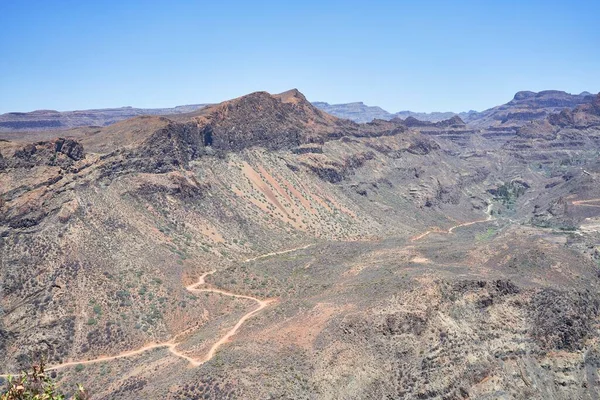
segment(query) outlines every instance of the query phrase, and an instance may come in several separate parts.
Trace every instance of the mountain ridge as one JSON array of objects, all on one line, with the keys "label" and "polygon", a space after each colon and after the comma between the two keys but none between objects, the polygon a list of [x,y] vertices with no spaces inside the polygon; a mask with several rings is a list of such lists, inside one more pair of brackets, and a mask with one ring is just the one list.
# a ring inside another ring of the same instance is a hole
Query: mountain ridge
[{"label": "mountain ridge", "polygon": [[[590,103],[593,96],[588,92],[583,92],[577,95],[573,95],[557,90],[548,90],[540,92],[520,91],[508,103],[479,112],[473,111],[456,113],[452,112],[433,112],[429,113],[406,111],[391,113],[377,106],[369,106],[361,102],[338,104],[332,104],[317,101],[312,103],[317,108],[339,118],[348,119],[358,123],[370,122],[376,119],[387,120],[412,117],[425,122],[439,122],[457,115],[467,123],[480,128],[507,126],[516,127],[528,122],[532,119],[541,120],[550,114],[566,108],[572,108],[580,104]],[[143,115],[184,115],[212,105],[210,104],[196,104],[167,108],[145,109],[128,107],[58,112],[53,110],[37,110],[29,112],[12,112],[0,115],[0,133],[53,130],[63,130],[85,126],[106,126],[125,119]],[[300,93],[296,88],[284,93],[292,99]]]},{"label": "mountain ridge", "polygon": [[503,126],[519,126],[533,119],[543,119],[550,114],[566,108],[572,108],[578,105],[591,102],[591,96],[589,92],[585,92],[575,95],[560,90],[546,90],[541,92],[523,91],[517,92],[510,101],[504,104],[478,112],[473,110],[466,112],[439,112],[423,113],[408,111],[403,111],[392,113],[375,106],[367,106],[361,102],[332,105],[324,102],[315,102],[317,106],[339,117],[353,119],[357,122],[368,122],[373,119],[385,119],[389,120],[398,117],[405,119],[409,117],[413,117],[419,120],[430,122],[438,122],[457,115],[466,122],[480,128]]},{"label": "mountain ridge", "polygon": [[11,112],[0,115],[0,132],[39,130],[66,129],[85,126],[106,126],[125,119],[143,115],[168,115],[173,114],[188,113],[206,106],[208,104],[195,104],[191,105],[183,105],[170,108],[137,108],[128,106],[115,108],[95,109],[68,111],[61,112],[53,110],[36,110],[29,112]]}]

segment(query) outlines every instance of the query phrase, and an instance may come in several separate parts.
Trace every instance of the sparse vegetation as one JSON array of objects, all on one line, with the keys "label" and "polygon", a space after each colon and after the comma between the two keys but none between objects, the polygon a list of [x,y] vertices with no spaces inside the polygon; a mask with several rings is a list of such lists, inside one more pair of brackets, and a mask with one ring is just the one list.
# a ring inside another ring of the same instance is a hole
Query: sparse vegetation
[{"label": "sparse vegetation", "polygon": [[[281,103],[262,94],[235,125],[228,126],[235,152],[191,148],[203,117],[188,125],[161,119],[148,131],[143,118],[114,135],[126,144],[113,149],[110,140],[87,134],[82,136],[90,155],[61,169],[61,156],[43,158],[46,150],[38,143],[36,152],[5,158],[9,164],[0,194],[5,200],[1,222],[3,290],[7,326],[0,325],[0,364],[30,366],[29,350],[48,352],[52,363],[98,361],[60,370],[57,381],[67,388],[75,379],[111,398],[217,399],[221,398],[461,398],[495,395],[469,391],[478,382],[480,391],[503,386],[508,397],[531,398],[523,393],[524,380],[556,383],[555,389],[577,398],[586,396],[581,353],[563,354],[558,367],[552,355],[557,343],[568,352],[572,341],[598,340],[593,326],[578,319],[581,314],[595,319],[597,272],[590,259],[592,236],[582,231],[555,234],[534,225],[533,215],[553,230],[574,228],[596,209],[574,207],[572,194],[595,196],[594,180],[597,168],[593,157],[549,143],[540,159],[523,136],[512,134],[489,139],[478,129],[426,127],[428,132],[393,125],[400,122],[381,121],[366,125],[310,121],[310,125],[327,131],[310,139],[311,152],[294,151],[306,132],[286,124],[282,141],[272,140],[269,152],[236,137],[241,132],[269,137],[291,113],[284,105],[273,119],[267,114],[254,130],[243,131],[246,120]],[[241,324],[235,334],[198,373],[185,367],[185,360],[165,346],[129,355],[147,343],[175,343],[179,353],[197,359],[257,305],[251,298],[185,291],[199,275],[214,268],[204,287],[273,302]],[[568,291],[589,291],[589,297],[553,295],[537,303],[544,316],[531,303],[539,288],[549,285]],[[484,221],[483,206],[494,196],[493,222],[470,225],[470,221]],[[507,365],[523,365],[522,377],[506,372]],[[217,147],[222,134],[216,121],[213,146]],[[240,109],[233,107],[218,118],[227,120]],[[570,304],[586,301],[585,315]],[[595,127],[586,131],[585,140],[596,140]],[[116,354],[128,356],[110,361],[98,357]],[[296,108],[310,113],[310,104],[300,103]],[[43,324],[30,324],[29,318],[38,318]],[[448,226],[462,226],[449,233]]]}]

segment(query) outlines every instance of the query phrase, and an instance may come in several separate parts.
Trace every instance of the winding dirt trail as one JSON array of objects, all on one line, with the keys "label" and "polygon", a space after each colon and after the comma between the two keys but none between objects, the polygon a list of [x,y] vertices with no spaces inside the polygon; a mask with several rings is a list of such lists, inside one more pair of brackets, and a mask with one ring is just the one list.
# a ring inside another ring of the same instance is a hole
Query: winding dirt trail
[{"label": "winding dirt trail", "polygon": [[[203,273],[198,279],[198,281],[185,287],[186,290],[193,293],[210,292],[232,297],[251,300],[257,303],[258,307],[242,316],[238,322],[217,341],[211,347],[204,358],[199,360],[191,357],[178,350],[177,347],[182,342],[176,342],[177,337],[184,335],[193,328],[184,331],[178,334],[172,339],[168,341],[159,343],[150,343],[138,349],[124,352],[111,356],[104,356],[89,360],[71,361],[47,367],[45,371],[50,371],[78,365],[86,365],[110,361],[133,356],[138,355],[151,350],[161,348],[167,348],[170,353],[189,362],[190,365],[197,367],[211,360],[222,345],[228,342],[231,337],[235,335],[242,325],[248,320],[272,303],[276,299],[270,299],[262,300],[258,298],[234,293],[219,289],[209,288],[198,288],[206,284],[205,279],[208,275],[214,274],[216,270]],[[488,217],[486,220],[481,220],[463,223],[453,226],[446,231],[438,230],[427,231],[411,239],[414,241],[418,240],[433,232],[439,232],[450,233],[457,228],[491,220],[494,218],[489,214],[491,208],[491,204],[487,209]],[[314,244],[310,244],[304,246],[283,251],[267,253],[262,255],[244,260],[243,262],[249,262],[276,255],[284,254],[308,248],[314,246]],[[5,378],[12,374],[0,374],[0,377]]]},{"label": "winding dirt trail", "polygon": [[451,227],[446,230],[440,228],[436,228],[427,231],[411,238],[411,241],[417,241],[422,239],[432,233],[452,234],[455,229],[462,227],[473,225],[479,223],[487,222],[496,219],[491,215],[492,205],[493,204],[489,204],[486,211],[487,217],[486,219],[479,220],[458,224]]},{"label": "winding dirt trail", "polygon": [[[133,356],[138,355],[151,350],[161,348],[167,348],[170,353],[189,362],[190,365],[197,367],[207,362],[213,358],[220,347],[229,341],[231,337],[235,335],[242,325],[248,320],[272,303],[276,299],[270,299],[262,300],[258,298],[234,293],[219,289],[209,288],[198,288],[206,284],[205,279],[208,275],[214,274],[216,270],[203,273],[198,279],[198,281],[184,288],[188,291],[194,293],[206,292],[219,294],[236,298],[252,300],[258,304],[258,307],[242,316],[238,322],[218,340],[211,347],[204,358],[198,359],[193,358],[178,350],[177,346],[182,343],[176,341],[177,337],[187,334],[192,328],[179,333],[175,337],[168,341],[159,343],[150,343],[138,349],[124,352],[111,356],[104,356],[89,360],[71,361],[47,367],[46,370],[50,371],[78,365],[86,365],[110,361]],[[412,238],[411,241],[417,241],[434,232],[451,234],[453,230],[458,228],[492,220],[493,218],[490,213],[491,209],[491,205],[489,205],[487,211],[488,215],[488,219],[462,223],[451,227],[446,231],[439,229],[430,230]],[[308,248],[314,246],[314,244],[309,244],[304,246],[277,252],[268,253],[244,260],[243,262],[250,262],[271,256],[284,254]],[[599,199],[595,199],[576,202],[581,203],[594,201]],[[10,374],[5,374],[0,377],[6,377]]]},{"label": "winding dirt trail", "polygon": [[242,295],[233,293],[218,289],[208,289],[210,288],[198,289],[197,287],[205,284],[205,277],[216,272],[216,270],[213,270],[202,275],[197,283],[185,287],[188,291],[197,293],[202,292],[208,292],[217,293],[228,296],[256,301],[259,306],[252,311],[247,313],[222,337],[215,343],[211,347],[205,358],[200,361],[190,361],[194,365],[200,365],[212,359],[219,347],[227,342],[238,330],[243,324],[247,320],[266,307],[275,300],[273,299],[263,300],[250,296]]},{"label": "winding dirt trail", "polygon": [[[150,343],[138,349],[124,352],[111,356],[104,356],[89,360],[75,361],[71,361],[47,367],[46,370],[50,371],[78,365],[85,365],[109,361],[138,355],[151,350],[161,348],[167,348],[171,354],[187,361],[193,366],[199,366],[211,360],[222,345],[228,342],[231,337],[235,335],[242,325],[249,319],[265,308],[276,300],[272,299],[263,300],[250,296],[237,294],[220,289],[208,288],[198,288],[206,284],[205,279],[208,275],[214,274],[217,270],[212,270],[201,275],[196,282],[184,288],[188,291],[194,293],[206,292],[215,293],[236,298],[246,299],[254,301],[258,304],[258,307],[242,316],[238,322],[217,341],[211,347],[205,357],[199,360],[193,358],[178,350],[177,347],[182,342],[175,342],[177,338],[189,332],[191,328],[178,334],[172,339],[168,341],[159,343]],[[243,262],[249,262],[276,255],[284,254],[308,248],[315,244],[310,244],[304,246],[277,252],[272,252],[244,260]],[[7,377],[11,374],[0,374],[0,377]]]},{"label": "winding dirt trail", "polygon": [[[271,299],[263,300],[250,296],[237,294],[218,289],[208,288],[197,288],[207,283],[204,278],[216,272],[216,270],[212,270],[201,275],[196,282],[184,288],[190,292],[195,293],[205,292],[216,293],[227,296],[238,298],[253,300],[258,304],[258,307],[242,316],[238,322],[223,336],[215,343],[211,347],[205,357],[199,360],[193,358],[178,350],[177,347],[182,342],[175,342],[176,338],[188,332],[189,329],[176,335],[173,339],[165,342],[148,344],[138,349],[124,352],[111,356],[104,356],[89,360],[77,361],[71,361],[47,367],[47,371],[56,370],[72,366],[85,365],[109,361],[138,355],[151,350],[161,348],[167,348],[171,354],[187,361],[193,366],[199,366],[211,360],[222,345],[228,342],[231,337],[236,334],[240,327],[249,319],[262,310],[275,300]],[[287,253],[299,249],[293,249],[280,252],[270,253],[264,257],[272,255]],[[1,377],[8,377],[8,373],[0,376]],[[262,258],[262,256],[256,258]]]}]

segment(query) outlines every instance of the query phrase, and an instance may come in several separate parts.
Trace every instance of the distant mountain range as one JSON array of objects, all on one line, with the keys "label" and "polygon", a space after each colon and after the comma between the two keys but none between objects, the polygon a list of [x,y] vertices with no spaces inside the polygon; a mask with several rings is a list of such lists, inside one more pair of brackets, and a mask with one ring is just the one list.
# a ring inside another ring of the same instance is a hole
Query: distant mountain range
[{"label": "distant mountain range", "polygon": [[322,110],[337,117],[349,119],[359,123],[370,122],[375,119],[390,120],[397,117],[404,119],[408,117],[413,117],[422,121],[437,122],[451,118],[456,115],[463,117],[470,113],[438,112],[426,113],[422,112],[402,111],[395,113],[391,113],[377,106],[370,106],[366,105],[362,102],[357,102],[341,104],[331,104],[324,102],[313,102],[313,105]]},{"label": "distant mountain range", "polygon": [[[429,113],[408,111],[391,113],[377,106],[369,106],[361,102],[341,104],[331,104],[324,102],[313,102],[312,104],[319,109],[339,118],[347,119],[360,123],[370,122],[377,119],[390,121],[395,118],[405,119],[410,117],[427,122],[439,122],[458,116],[466,123],[476,128],[486,128],[491,127],[504,128],[518,127],[535,120],[542,120],[551,114],[592,102],[594,98],[588,91],[575,95],[562,91],[548,90],[540,92],[523,91],[516,93],[513,99],[507,103],[481,112],[473,111],[457,113],[451,112],[433,112]],[[185,114],[199,110],[209,104],[195,104],[166,108],[138,108],[128,107],[61,112],[50,110],[39,110],[31,112],[13,112],[0,115],[0,132],[41,131],[66,129],[84,126],[107,126],[119,121],[142,115],[168,115]]]},{"label": "distant mountain range", "polygon": [[422,121],[437,122],[449,119],[457,115],[465,122],[479,127],[500,126],[520,126],[530,121],[543,119],[551,113],[555,113],[567,108],[573,108],[581,104],[591,103],[594,97],[588,92],[584,92],[574,95],[562,91],[552,90],[538,92],[522,91],[517,93],[512,100],[505,104],[485,110],[481,112],[473,111],[456,113],[452,112],[433,112],[429,113],[408,111],[402,111],[395,113],[391,113],[377,106],[368,106],[361,102],[341,104],[329,104],[325,102],[313,102],[315,106],[326,112],[341,118],[346,118],[358,122],[369,122],[375,119],[390,120],[394,118],[405,118],[412,117]]},{"label": "distant mountain range", "polygon": [[370,106],[366,105],[362,102],[357,102],[341,104],[330,104],[326,102],[313,102],[312,104],[323,111],[338,117],[352,120],[359,123],[370,122],[375,119],[390,120],[395,116],[378,106]]},{"label": "distant mountain range", "polygon": [[184,105],[171,108],[138,108],[128,107],[71,111],[60,112],[52,110],[38,110],[31,112],[13,112],[0,115],[0,131],[54,130],[59,129],[65,129],[83,126],[106,126],[119,121],[143,115],[166,115],[181,114],[193,112],[207,105],[205,104],[194,104],[192,105]]}]

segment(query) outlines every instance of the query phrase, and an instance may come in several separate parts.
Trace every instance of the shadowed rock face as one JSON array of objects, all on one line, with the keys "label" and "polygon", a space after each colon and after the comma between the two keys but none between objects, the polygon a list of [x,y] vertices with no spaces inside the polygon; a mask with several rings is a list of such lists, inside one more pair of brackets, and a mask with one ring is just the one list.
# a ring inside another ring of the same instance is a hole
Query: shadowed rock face
[{"label": "shadowed rock face", "polygon": [[73,162],[81,160],[85,157],[83,146],[77,141],[70,139],[59,138],[53,141],[39,142],[26,145],[15,151],[12,157],[4,161],[6,167],[14,167],[29,168],[38,165],[58,165],[64,168],[73,164]]},{"label": "shadowed rock face", "polygon": [[73,160],[78,161],[84,158],[84,153],[83,146],[75,140],[59,138],[55,143],[55,151],[60,152],[66,155]]}]

